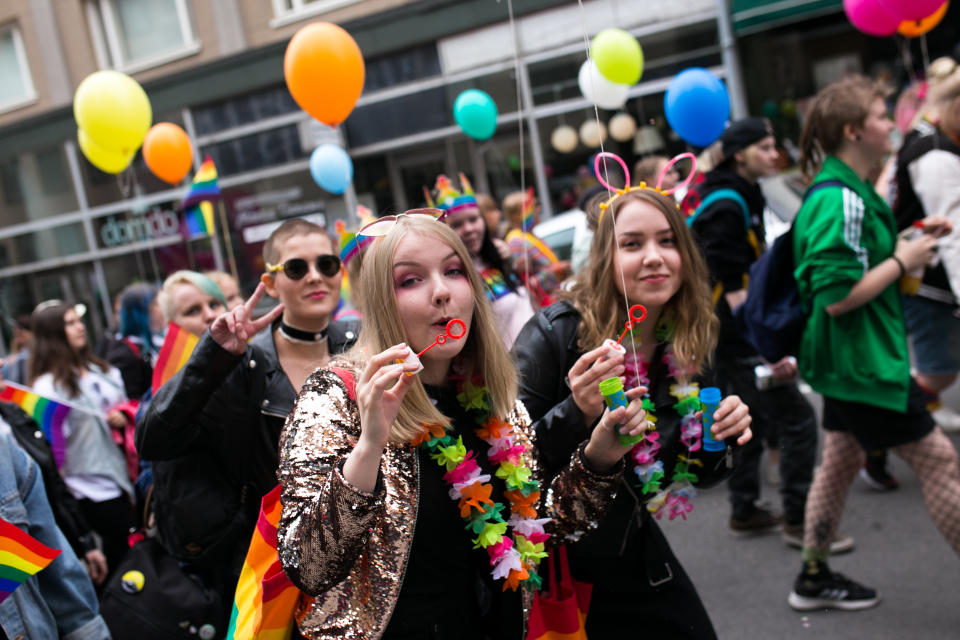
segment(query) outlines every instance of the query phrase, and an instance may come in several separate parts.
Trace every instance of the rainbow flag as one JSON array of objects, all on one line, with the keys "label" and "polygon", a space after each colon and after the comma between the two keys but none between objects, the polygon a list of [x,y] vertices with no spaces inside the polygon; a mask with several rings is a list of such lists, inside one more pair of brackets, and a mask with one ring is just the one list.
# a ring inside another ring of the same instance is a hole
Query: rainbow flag
[{"label": "rainbow flag", "polygon": [[202,201],[197,205],[190,208],[185,212],[185,219],[188,235],[191,238],[203,235],[211,235],[215,233],[214,224],[214,218],[213,205],[208,201]]},{"label": "rainbow flag", "polygon": [[211,201],[218,200],[221,196],[220,190],[217,181],[218,176],[216,168],[211,158],[208,155],[195,175],[191,186],[188,192],[180,204],[180,209],[182,210],[190,208],[204,201]]},{"label": "rainbow flag", "polygon": [[16,526],[0,518],[0,602],[4,601],[14,590],[30,577],[45,568],[60,554],[61,550],[51,549],[32,537]]},{"label": "rainbow flag", "polygon": [[160,387],[176,374],[189,359],[196,345],[199,341],[199,338],[175,323],[171,322],[168,327],[164,342],[160,351],[154,368],[152,382],[152,391],[155,395]]},{"label": "rainbow flag", "polygon": [[287,640],[291,635],[294,622],[294,613],[301,593],[289,580],[283,570],[277,554],[277,526],[281,515],[280,488],[279,485],[262,498],[260,514],[241,573],[238,583],[227,636],[228,640]]},{"label": "rainbow flag", "polygon": [[529,259],[536,262],[545,262],[551,264],[555,264],[559,261],[556,255],[549,246],[531,232],[522,232],[517,229],[513,229],[506,236],[505,241],[511,250],[511,254],[514,260],[522,260],[525,252],[528,252]]},{"label": "rainbow flag", "polygon": [[15,403],[37,422],[50,445],[58,468],[62,466],[65,459],[66,448],[63,424],[72,407],[68,404],[50,399],[37,394],[28,388],[6,381],[6,386],[0,393],[0,401]]}]

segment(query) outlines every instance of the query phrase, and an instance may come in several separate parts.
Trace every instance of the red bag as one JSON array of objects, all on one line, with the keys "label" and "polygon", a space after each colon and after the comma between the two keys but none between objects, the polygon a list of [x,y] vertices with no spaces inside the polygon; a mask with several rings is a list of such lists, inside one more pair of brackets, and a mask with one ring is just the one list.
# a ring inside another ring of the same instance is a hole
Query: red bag
[{"label": "red bag", "polygon": [[[527,640],[586,640],[585,623],[592,591],[592,584],[572,580],[570,573],[565,545],[550,549],[549,562],[549,582],[548,589],[537,593],[533,602],[528,622]],[[557,580],[558,572],[560,577],[559,584]]]}]

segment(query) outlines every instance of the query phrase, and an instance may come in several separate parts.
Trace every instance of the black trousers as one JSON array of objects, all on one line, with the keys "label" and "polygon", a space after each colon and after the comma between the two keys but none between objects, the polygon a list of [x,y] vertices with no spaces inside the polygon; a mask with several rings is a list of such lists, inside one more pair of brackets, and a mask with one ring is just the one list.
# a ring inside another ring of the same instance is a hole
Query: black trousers
[{"label": "black trousers", "polygon": [[83,498],[79,502],[82,513],[91,526],[102,539],[103,552],[107,560],[109,574],[113,572],[125,555],[128,549],[127,538],[131,528],[135,526],[135,520],[134,513],[125,495],[101,502],[96,502]]},{"label": "black trousers", "polygon": [[724,358],[717,354],[716,374],[727,395],[736,393],[749,406],[752,418],[753,439],[742,448],[739,464],[735,467],[728,482],[733,518],[747,519],[760,495],[760,460],[766,435],[775,432],[779,435],[773,439],[779,443],[780,455],[781,494],[785,521],[791,525],[803,522],[806,499],[812,479],[817,443],[817,424],[813,409],[794,383],[760,391],[755,386],[754,367],[762,361],[758,358]]}]

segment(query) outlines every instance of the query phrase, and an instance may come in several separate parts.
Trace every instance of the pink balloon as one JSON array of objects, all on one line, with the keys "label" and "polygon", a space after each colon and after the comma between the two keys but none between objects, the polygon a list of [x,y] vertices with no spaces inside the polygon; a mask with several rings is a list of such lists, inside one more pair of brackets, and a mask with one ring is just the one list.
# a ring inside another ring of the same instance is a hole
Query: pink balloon
[{"label": "pink balloon", "polygon": [[869,35],[884,37],[894,35],[901,21],[900,17],[891,13],[886,6],[881,5],[879,0],[843,0],[844,10],[848,18],[855,28]]},{"label": "pink balloon", "polygon": [[901,20],[919,21],[933,14],[943,5],[946,0],[877,0],[886,10]]}]

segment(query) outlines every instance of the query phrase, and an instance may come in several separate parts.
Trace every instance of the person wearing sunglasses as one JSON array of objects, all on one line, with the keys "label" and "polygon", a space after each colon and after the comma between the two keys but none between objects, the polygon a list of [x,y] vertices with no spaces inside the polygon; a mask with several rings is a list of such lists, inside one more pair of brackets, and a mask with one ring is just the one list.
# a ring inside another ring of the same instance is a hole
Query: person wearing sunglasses
[{"label": "person wearing sunglasses", "polygon": [[[236,584],[257,518],[260,498],[276,485],[279,434],[303,383],[316,368],[324,366],[331,357],[351,347],[359,330],[355,324],[330,321],[339,300],[341,273],[332,238],[323,228],[302,219],[286,220],[268,237],[263,249],[265,271],[255,292],[244,304],[218,316],[203,335],[185,366],[157,392],[138,425],[135,442],[142,458],[153,461],[154,491],[152,500],[160,539],[172,555],[192,565],[222,597],[225,621],[229,616]],[[265,292],[281,302],[266,315],[254,319],[254,312]]]}]

